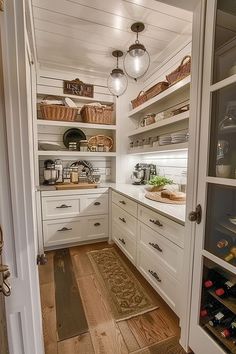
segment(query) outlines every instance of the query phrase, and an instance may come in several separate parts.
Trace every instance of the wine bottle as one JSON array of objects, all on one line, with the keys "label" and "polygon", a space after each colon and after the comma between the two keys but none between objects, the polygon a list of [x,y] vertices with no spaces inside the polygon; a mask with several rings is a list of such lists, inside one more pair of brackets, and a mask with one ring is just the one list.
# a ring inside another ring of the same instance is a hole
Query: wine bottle
[{"label": "wine bottle", "polygon": [[225,261],[229,262],[235,259],[236,257],[236,247],[232,247],[230,250],[229,254],[226,256],[224,258]]},{"label": "wine bottle", "polygon": [[235,316],[232,322],[231,322],[229,326],[222,331],[221,332],[222,337],[227,338],[229,338],[233,336],[236,336],[236,318]]},{"label": "wine bottle", "polygon": [[223,324],[227,321],[229,313],[230,313],[229,310],[225,309],[222,310],[216,313],[216,315],[208,322],[210,326],[214,327],[218,325],[222,325]]},{"label": "wine bottle", "polygon": [[201,318],[213,316],[216,312],[219,312],[222,307],[222,305],[217,301],[212,298],[212,299],[207,301],[207,303],[202,306],[200,312],[200,316]]},{"label": "wine bottle", "polygon": [[203,284],[204,284],[204,287],[208,289],[213,287],[214,286],[220,287],[222,283],[226,282],[225,281],[225,277],[224,279],[221,274],[220,274],[216,271],[213,269],[211,269],[208,273],[208,275]]},{"label": "wine bottle", "polygon": [[222,298],[226,298],[230,296],[236,296],[236,284],[235,284],[228,280],[220,287],[215,290],[215,294],[220,297]]}]

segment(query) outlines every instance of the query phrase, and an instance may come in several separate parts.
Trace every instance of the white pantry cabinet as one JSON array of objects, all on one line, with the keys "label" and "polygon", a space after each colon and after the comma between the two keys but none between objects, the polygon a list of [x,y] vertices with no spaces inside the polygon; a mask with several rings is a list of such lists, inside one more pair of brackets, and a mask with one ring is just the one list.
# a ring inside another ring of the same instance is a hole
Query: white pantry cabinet
[{"label": "white pantry cabinet", "polygon": [[[192,294],[189,344],[194,353],[199,354],[206,353],[213,354],[236,353],[235,336],[231,331],[233,327],[232,322],[236,317],[235,293],[236,283],[236,226],[235,222],[236,208],[236,105],[235,97],[236,87],[236,68],[235,64],[236,42],[236,5],[229,1],[213,0],[206,2],[206,14],[203,65],[203,80],[201,110],[201,122],[197,203],[201,206],[202,216],[196,225],[195,234],[194,267],[192,281]],[[210,304],[214,304],[213,309],[205,316],[201,310],[209,308]],[[200,215],[195,213],[191,215],[193,219]]]},{"label": "white pantry cabinet", "polygon": [[42,218],[42,232],[44,248],[56,248],[66,244],[68,245],[82,242],[84,243],[99,240],[104,240],[108,238],[108,193],[106,189],[105,192],[98,193],[95,191],[90,191],[89,193],[72,191],[62,192],[57,191],[45,192],[41,192]]},{"label": "white pantry cabinet", "polygon": [[183,263],[183,242],[184,226],[179,224],[148,208],[143,206],[131,199],[113,191],[112,194],[112,239],[147,280],[168,304],[178,316],[181,316],[181,298],[180,294],[181,280],[181,274]]}]

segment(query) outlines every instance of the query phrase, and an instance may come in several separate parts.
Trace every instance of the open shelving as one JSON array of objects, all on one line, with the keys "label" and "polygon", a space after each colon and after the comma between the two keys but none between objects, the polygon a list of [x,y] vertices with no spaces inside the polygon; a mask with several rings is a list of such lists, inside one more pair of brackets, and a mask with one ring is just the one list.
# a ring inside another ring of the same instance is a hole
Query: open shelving
[{"label": "open shelving", "polygon": [[114,157],[116,156],[116,152],[89,152],[75,151],[67,151],[69,150],[63,151],[58,151],[60,150],[54,151],[38,150],[37,154],[39,155],[37,156],[48,156],[67,157],[76,157],[80,156],[87,157]]},{"label": "open shelving", "polygon": [[190,85],[191,77],[189,76],[184,79],[180,81],[175,84],[148,101],[135,108],[129,112],[128,117],[133,117],[133,118],[137,115],[141,113],[145,113],[149,110],[153,109],[157,104],[165,100],[169,100],[175,95],[185,89]]},{"label": "open shelving", "polygon": [[163,119],[162,120],[152,124],[148,125],[147,126],[138,128],[134,130],[130,133],[127,135],[130,137],[144,133],[160,128],[172,125],[175,125],[179,123],[189,119],[189,111],[187,111],[174,116],[173,116],[169,118]]},{"label": "open shelving", "polygon": [[74,121],[75,122],[63,121],[55,121],[51,120],[37,119],[37,125],[46,126],[56,126],[72,128],[91,129],[110,130],[116,130],[116,125],[95,124],[91,123],[78,122]]},{"label": "open shelving", "polygon": [[150,154],[154,154],[157,152],[171,151],[186,150],[188,149],[188,143],[186,142],[182,143],[176,144],[171,144],[155,147],[145,148],[141,148],[133,149],[135,148],[130,149],[128,153],[133,155]]}]

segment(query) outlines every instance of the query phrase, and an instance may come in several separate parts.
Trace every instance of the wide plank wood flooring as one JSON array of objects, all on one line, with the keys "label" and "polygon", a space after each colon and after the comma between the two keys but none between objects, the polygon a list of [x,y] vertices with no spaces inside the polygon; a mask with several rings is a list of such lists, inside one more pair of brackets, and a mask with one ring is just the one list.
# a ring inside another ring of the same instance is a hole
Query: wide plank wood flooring
[{"label": "wide plank wood flooring", "polygon": [[[110,247],[107,243],[99,243],[97,244],[87,245],[70,248],[70,252],[76,278],[83,304],[89,328],[89,332],[85,334],[69,339],[62,341],[58,340],[56,325],[55,294],[53,263],[53,258],[54,252],[52,251],[47,254],[48,260],[47,264],[39,267],[41,299],[45,350],[45,354],[126,354],[133,353],[146,354],[150,353],[155,354],[164,354],[165,341],[171,338],[178,340],[180,332],[178,325],[178,319],[176,316],[122,253],[116,248],[119,253],[135,274],[146,289],[151,297],[157,299],[159,306],[157,310],[126,320],[117,323],[114,319],[107,300],[97,279],[89,259],[86,253],[92,250]],[[176,353],[184,354],[185,352],[177,345]]]}]

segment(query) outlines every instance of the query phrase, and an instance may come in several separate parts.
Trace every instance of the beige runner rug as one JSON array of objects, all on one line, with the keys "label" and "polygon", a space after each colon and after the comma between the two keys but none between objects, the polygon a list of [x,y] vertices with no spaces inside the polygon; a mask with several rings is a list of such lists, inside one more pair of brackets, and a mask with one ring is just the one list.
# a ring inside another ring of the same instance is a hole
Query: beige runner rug
[{"label": "beige runner rug", "polygon": [[124,320],[135,316],[140,315],[158,308],[139,281],[125,263],[114,248],[108,248],[100,250],[92,251],[87,253],[97,275],[102,287],[107,294],[108,300],[113,314],[116,321]]}]

